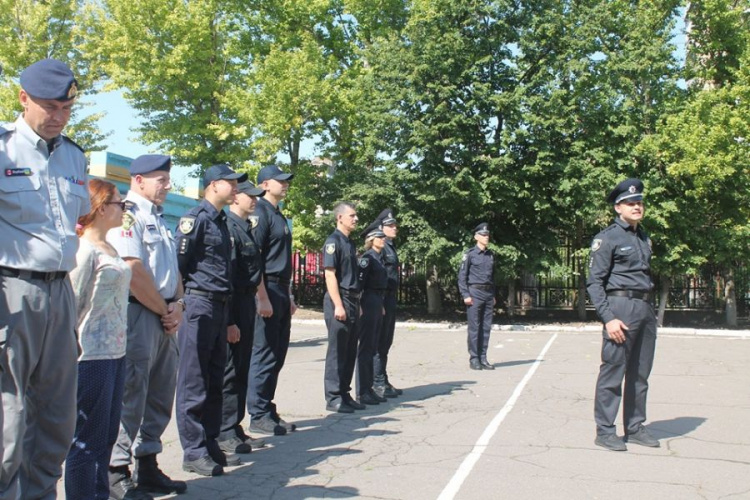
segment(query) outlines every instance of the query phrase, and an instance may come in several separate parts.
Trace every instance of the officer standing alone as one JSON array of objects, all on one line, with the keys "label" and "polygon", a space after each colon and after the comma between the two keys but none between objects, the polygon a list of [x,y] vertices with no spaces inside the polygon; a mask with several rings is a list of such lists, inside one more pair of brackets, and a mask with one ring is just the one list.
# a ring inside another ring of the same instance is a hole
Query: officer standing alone
[{"label": "officer standing alone", "polygon": [[61,465],[70,447],[76,423],[77,361],[76,316],[75,298],[67,274],[74,268],[79,241],[75,231],[77,219],[90,211],[85,156],[79,146],[61,134],[68,122],[77,93],[77,82],[68,65],[53,59],[45,59],[29,66],[21,72],[19,99],[24,111],[17,121],[0,126],[0,318],[0,382],[2,386],[2,436],[0,476],[0,498],[47,498],[55,495],[56,482],[61,476]]},{"label": "officer standing alone", "polygon": [[185,317],[179,328],[178,341],[180,356],[178,371],[176,398],[177,409],[176,414],[177,426],[183,450],[183,470],[206,476],[223,475],[223,465],[239,465],[240,459],[235,453],[221,451],[217,441],[220,435],[222,415],[222,392],[226,360],[226,343],[237,343],[240,337],[239,329],[231,321],[229,310],[232,285],[231,274],[231,241],[223,208],[234,201],[238,182],[246,181],[247,175],[235,173],[228,165],[209,166],[204,175],[203,182],[205,191],[204,200],[180,219],[177,235],[177,250],[179,266],[185,285]]},{"label": "officer standing alone", "polygon": [[615,451],[626,451],[625,442],[616,435],[615,421],[623,394],[622,387],[624,378],[623,424],[626,441],[650,447],[660,447],[659,443],[642,424],[646,419],[646,405],[649,376],[653,365],[657,328],[657,321],[652,302],[654,285],[650,276],[651,240],[639,225],[645,213],[643,201],[643,183],[637,179],[627,179],[616,186],[607,199],[614,207],[617,216],[613,224],[595,236],[591,248],[591,256],[587,290],[598,315],[604,324],[600,371],[596,385],[595,402],[595,419],[597,430],[596,445]]},{"label": "officer standing alone", "polygon": [[487,360],[487,352],[492,324],[493,310],[495,304],[494,267],[494,255],[488,247],[490,234],[488,224],[483,222],[474,229],[474,238],[477,244],[463,255],[462,261],[458,275],[458,284],[460,293],[467,307],[468,339],[468,349],[470,357],[470,368],[474,370],[494,370],[494,366]]}]

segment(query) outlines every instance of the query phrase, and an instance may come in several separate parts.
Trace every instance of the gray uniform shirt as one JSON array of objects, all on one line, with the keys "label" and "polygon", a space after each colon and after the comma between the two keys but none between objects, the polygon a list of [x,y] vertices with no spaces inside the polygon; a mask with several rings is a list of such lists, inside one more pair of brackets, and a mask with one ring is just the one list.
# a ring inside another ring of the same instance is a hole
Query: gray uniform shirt
[{"label": "gray uniform shirt", "polygon": [[75,227],[79,217],[88,213],[90,209],[86,170],[87,162],[82,150],[74,143],[63,136],[55,137],[53,153],[49,153],[47,143],[35,133],[20,115],[16,122],[0,125],[0,236],[0,266],[23,270],[47,272],[72,270],[75,266],[78,243]]},{"label": "gray uniform shirt", "polygon": [[121,258],[136,258],[142,261],[145,268],[151,275],[157,288],[164,299],[170,299],[175,297],[178,288],[179,272],[175,241],[171,232],[165,224],[161,216],[163,209],[133,191],[129,191],[126,198],[130,205],[123,217],[123,226],[112,229],[107,233],[107,240],[117,251]]}]

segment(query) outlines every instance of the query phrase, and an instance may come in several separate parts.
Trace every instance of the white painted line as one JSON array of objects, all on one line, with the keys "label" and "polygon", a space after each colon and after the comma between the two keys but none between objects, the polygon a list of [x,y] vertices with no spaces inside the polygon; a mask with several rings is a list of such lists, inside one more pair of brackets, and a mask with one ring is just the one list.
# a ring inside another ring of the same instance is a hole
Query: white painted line
[{"label": "white painted line", "polygon": [[493,419],[484,431],[469,454],[464,460],[450,481],[441,493],[437,500],[452,500],[458,492],[460,488],[487,447],[490,441],[497,431],[500,425],[513,408],[520,396],[524,388],[535,372],[540,364],[543,360],[546,353],[559,334],[554,334],[549,340],[538,356],[535,361],[498,414]]}]

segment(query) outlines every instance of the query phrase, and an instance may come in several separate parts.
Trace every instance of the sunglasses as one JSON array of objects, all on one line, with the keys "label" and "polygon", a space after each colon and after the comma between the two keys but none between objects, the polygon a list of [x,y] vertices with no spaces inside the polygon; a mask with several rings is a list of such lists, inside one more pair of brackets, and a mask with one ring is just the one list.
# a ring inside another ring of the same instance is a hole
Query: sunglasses
[{"label": "sunglasses", "polygon": [[108,202],[105,204],[112,205],[118,205],[123,211],[125,210],[127,206],[126,203],[128,202],[124,201],[119,201],[117,202]]}]

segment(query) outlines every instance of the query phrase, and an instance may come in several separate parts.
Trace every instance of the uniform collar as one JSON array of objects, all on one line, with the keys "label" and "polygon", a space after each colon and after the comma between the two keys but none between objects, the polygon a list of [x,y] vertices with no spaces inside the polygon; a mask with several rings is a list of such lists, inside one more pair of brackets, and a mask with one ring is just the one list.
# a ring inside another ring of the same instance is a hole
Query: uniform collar
[{"label": "uniform collar", "polygon": [[265,205],[268,210],[281,214],[281,211],[279,206],[275,206],[263,197],[259,197],[256,207],[257,210],[257,207]]},{"label": "uniform collar", "polygon": [[632,232],[637,233],[639,228],[640,228],[640,224],[638,225],[636,229],[634,229],[631,225],[626,222],[620,217],[619,216],[615,218],[615,224],[616,224],[623,229],[623,230]]},{"label": "uniform collar", "polygon": [[475,245],[474,247],[478,253],[486,253],[489,251],[489,247],[488,247],[483,250],[478,246],[480,245]]},{"label": "uniform collar", "polygon": [[352,241],[350,237],[347,236],[337,228],[334,231],[334,233],[338,233],[340,236],[346,240]]},{"label": "uniform collar", "polygon": [[126,200],[132,202],[140,209],[153,214],[159,216],[164,212],[163,207],[155,204],[141,195],[134,191],[130,190],[126,196]]},{"label": "uniform collar", "polygon": [[250,225],[247,219],[243,219],[230,210],[229,210],[227,214],[228,219],[232,220],[235,224],[239,225],[241,229],[247,232],[250,227]]},{"label": "uniform collar", "polygon": [[218,210],[209,202],[204,198],[200,203],[200,207],[213,219],[226,219],[226,213],[222,210]]},{"label": "uniform collar", "polygon": [[[46,141],[39,136],[29,125],[25,120],[22,114],[18,116],[18,117],[15,123],[16,129],[21,137],[28,141],[32,145],[36,148],[40,147],[40,143],[44,145],[44,150],[48,149]],[[56,136],[52,141],[55,147],[59,146],[59,145],[62,140],[62,136]]]}]

